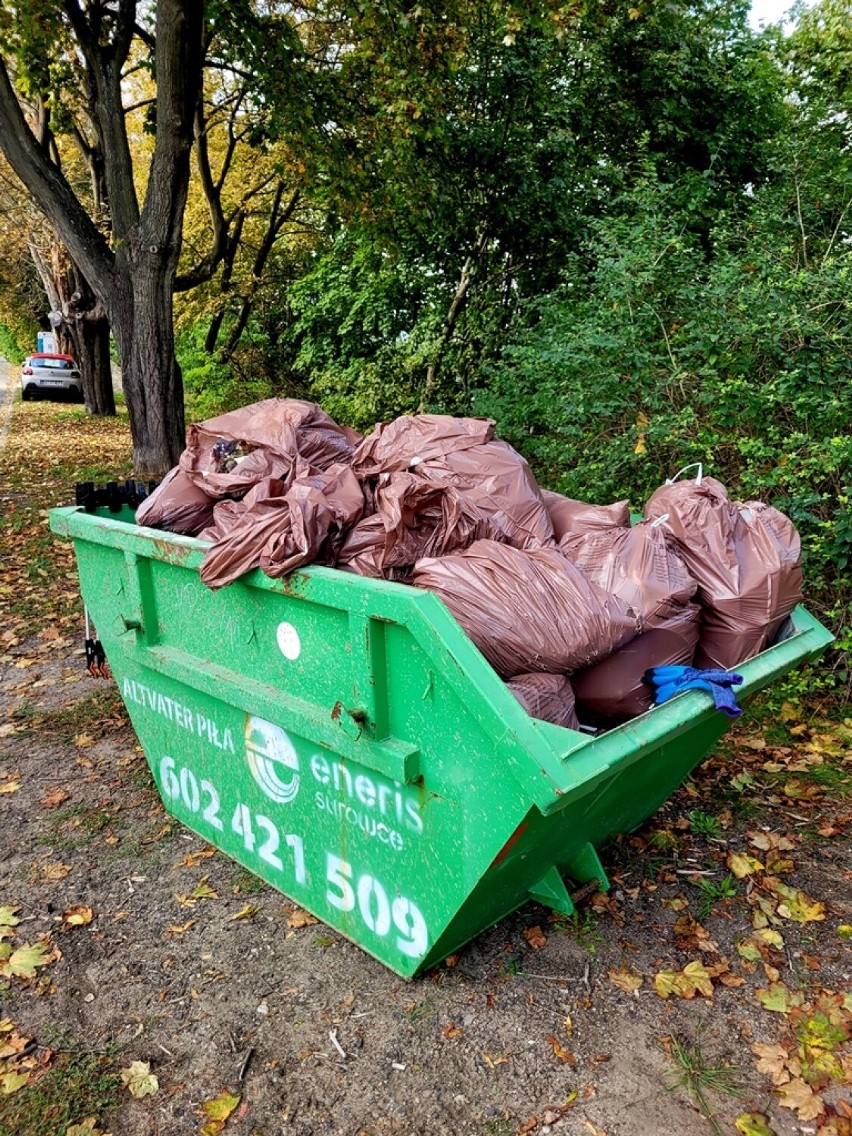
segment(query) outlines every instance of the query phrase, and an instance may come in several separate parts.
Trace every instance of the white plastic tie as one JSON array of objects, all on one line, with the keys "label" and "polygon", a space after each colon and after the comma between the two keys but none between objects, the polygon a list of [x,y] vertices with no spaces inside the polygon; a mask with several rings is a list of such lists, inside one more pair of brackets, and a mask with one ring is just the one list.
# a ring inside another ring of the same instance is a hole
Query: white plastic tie
[{"label": "white plastic tie", "polygon": [[703,477],[703,463],[699,462],[695,462],[688,465],[679,470],[676,474],[666,480],[665,484],[669,485],[674,483],[684,474],[693,469],[697,469],[698,472],[695,480],[697,485],[701,484]]}]

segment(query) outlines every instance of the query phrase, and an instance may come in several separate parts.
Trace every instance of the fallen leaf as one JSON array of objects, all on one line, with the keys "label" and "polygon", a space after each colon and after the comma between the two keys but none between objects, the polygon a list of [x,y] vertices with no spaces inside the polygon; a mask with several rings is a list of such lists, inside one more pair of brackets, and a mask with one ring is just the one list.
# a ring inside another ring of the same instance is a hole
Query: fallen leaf
[{"label": "fallen leaf", "polygon": [[764,870],[764,864],[756,858],[747,854],[739,853],[730,853],[727,858],[727,865],[732,872],[737,878],[742,879],[755,874]]},{"label": "fallen leaf", "polygon": [[20,910],[20,906],[6,906],[0,906],[0,928],[5,927],[13,927],[19,924],[20,920],[16,917],[16,913]]},{"label": "fallen leaf", "polygon": [[43,874],[46,880],[56,881],[65,877],[71,872],[71,866],[57,862],[53,862],[46,865],[43,870]]},{"label": "fallen leaf", "polygon": [[66,1129],[65,1136],[107,1136],[103,1132],[97,1125],[96,1117],[92,1116],[87,1118],[79,1123],[73,1124]]},{"label": "fallen leaf", "polygon": [[4,782],[0,783],[0,794],[9,794],[18,791],[21,786],[20,780],[9,780]]},{"label": "fallen leaf", "polygon": [[257,914],[260,909],[258,906],[251,904],[246,904],[241,910],[230,917],[228,921],[237,921],[250,920]]},{"label": "fallen leaf", "polygon": [[45,942],[38,942],[32,945],[25,944],[14,951],[3,961],[0,955],[0,976],[7,977],[34,978],[36,973],[36,968],[46,966],[56,958],[52,944]]},{"label": "fallen leaf", "polygon": [[784,1047],[778,1044],[768,1044],[756,1043],[751,1046],[752,1050],[759,1059],[756,1065],[758,1071],[770,1077],[775,1085],[778,1086],[790,1080],[790,1073],[788,1067],[790,1055]]},{"label": "fallen leaf", "polygon": [[80,905],[76,905],[69,908],[64,912],[62,918],[67,927],[84,926],[90,924],[93,919],[93,911],[91,907]]},{"label": "fallen leaf", "polygon": [[9,1072],[0,1074],[0,1094],[6,1095],[10,1095],[26,1085],[29,1079],[29,1073]]},{"label": "fallen leaf", "polygon": [[40,800],[40,803],[43,807],[48,809],[56,807],[69,799],[71,795],[69,792],[59,787],[54,787],[45,797]]},{"label": "fallen leaf", "polygon": [[308,911],[297,907],[287,918],[287,926],[291,928],[296,929],[316,924],[320,921]]},{"label": "fallen leaf", "polygon": [[241,1097],[233,1095],[227,1092],[222,1092],[216,1097],[202,1104],[203,1113],[209,1118],[200,1130],[200,1136],[216,1136],[223,1128],[227,1120],[240,1102]]},{"label": "fallen leaf", "polygon": [[187,853],[182,860],[172,866],[175,868],[194,868],[200,866],[202,861],[215,855],[216,849],[212,847],[193,852]]},{"label": "fallen leaf", "polygon": [[800,992],[793,992],[782,983],[775,982],[765,989],[761,989],[756,992],[758,999],[765,1009],[783,1014],[787,1014],[795,1007],[802,1004],[803,996]]},{"label": "fallen leaf", "polygon": [[558,1038],[553,1035],[548,1035],[546,1040],[550,1043],[554,1054],[558,1060],[562,1061],[570,1065],[576,1064],[576,1059],[573,1053],[565,1049],[561,1044]]},{"label": "fallen leaf", "polygon": [[528,927],[523,930],[523,936],[531,948],[535,950],[543,948],[547,942],[547,938],[543,933],[540,926],[536,926]]},{"label": "fallen leaf", "polygon": [[608,970],[608,976],[610,980],[615,986],[624,991],[629,993],[638,990],[643,984],[644,980],[642,976],[633,971],[628,968],[621,968]]},{"label": "fallen leaf", "polygon": [[824,921],[826,917],[823,904],[810,898],[801,890],[791,887],[774,877],[767,877],[765,883],[780,900],[777,909],[778,914],[785,918],[798,923]]},{"label": "fallen leaf", "polygon": [[776,1136],[769,1125],[767,1118],[762,1113],[741,1113],[735,1120],[736,1131],[742,1136]]},{"label": "fallen leaf", "polygon": [[177,935],[181,935],[185,933],[195,924],[196,920],[192,918],[183,924],[171,924],[166,929],[168,934]]},{"label": "fallen leaf", "polygon": [[445,1038],[450,1039],[462,1036],[464,1031],[453,1022],[451,1022],[442,1030],[442,1034]]},{"label": "fallen leaf", "polygon": [[824,1103],[821,1097],[801,1078],[795,1078],[788,1083],[780,1086],[778,1092],[779,1102],[782,1106],[796,1112],[799,1120],[804,1121],[814,1120],[824,1112]]},{"label": "fallen leaf", "polygon": [[776,850],[779,851],[789,851],[795,849],[795,842],[788,836],[770,832],[755,832],[749,834],[749,842],[752,846],[757,848],[762,851]]},{"label": "fallen leaf", "polygon": [[122,1083],[126,1086],[134,1097],[139,1098],[155,1094],[159,1088],[158,1078],[150,1070],[150,1062],[134,1061],[127,1067],[120,1070]]},{"label": "fallen leaf", "polygon": [[75,735],[73,740],[76,747],[81,748],[89,748],[94,744],[94,740],[90,735],[83,733]]}]

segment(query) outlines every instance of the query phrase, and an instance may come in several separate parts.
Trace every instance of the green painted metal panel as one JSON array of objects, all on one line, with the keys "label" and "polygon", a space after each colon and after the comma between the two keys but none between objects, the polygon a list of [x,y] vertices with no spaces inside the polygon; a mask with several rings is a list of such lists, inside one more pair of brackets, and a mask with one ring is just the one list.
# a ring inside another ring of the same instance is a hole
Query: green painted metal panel
[{"label": "green painted metal panel", "polygon": [[[596,851],[608,837],[635,827],[653,813],[718,740],[728,724],[705,694],[690,692],[602,736],[592,737],[529,718],[437,597],[421,590],[314,567],[275,582],[257,571],[214,593],[202,584],[197,571],[207,545],[197,540],[138,527],[125,519],[68,508],[51,512],[53,531],[74,538],[82,591],[165,805],[178,819],[405,977],[431,965],[532,897],[568,912],[572,904],[563,880],[607,882]],[[824,649],[832,636],[801,607],[790,621],[785,639],[742,667],[745,697]]]}]

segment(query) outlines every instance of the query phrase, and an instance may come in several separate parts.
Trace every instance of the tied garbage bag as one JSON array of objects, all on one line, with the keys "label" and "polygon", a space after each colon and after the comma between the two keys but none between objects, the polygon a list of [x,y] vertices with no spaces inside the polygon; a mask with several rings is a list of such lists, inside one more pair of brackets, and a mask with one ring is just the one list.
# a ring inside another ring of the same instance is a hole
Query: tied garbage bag
[{"label": "tied garbage bag", "polygon": [[680,612],[696,593],[697,584],[690,574],[672,539],[661,526],[644,522],[632,527],[608,527],[582,533],[567,534],[560,541],[559,550],[599,587],[618,596],[638,614],[643,630],[661,625]]},{"label": "tied garbage bag", "polygon": [[460,419],[439,415],[402,416],[386,426],[380,426],[361,443],[353,460],[353,468],[360,477],[378,477],[381,473],[411,471],[419,478],[434,485],[453,486],[466,503],[466,512],[474,512],[487,520],[493,533],[516,547],[553,546],[553,529],[537,483],[526,461],[508,444],[493,437],[493,422],[480,419]]},{"label": "tied garbage bag", "polygon": [[364,507],[364,499],[359,482],[348,466],[337,464],[324,471],[314,471],[287,486],[285,482],[270,478],[254,488],[244,501],[244,510],[227,533],[210,548],[200,568],[202,582],[215,589],[229,583],[253,568],[259,567],[270,577],[283,576],[305,563],[334,559],[344,531],[359,519]]},{"label": "tied garbage bag", "polygon": [[351,429],[340,426],[318,406],[305,400],[272,398],[232,411],[190,427],[188,444],[179,461],[179,466],[194,483],[214,498],[242,497],[253,485],[270,478],[282,481],[292,480],[299,460],[323,471],[336,463],[350,463],[359,434]]},{"label": "tied garbage bag", "polygon": [[620,599],[599,589],[555,549],[520,550],[491,540],[479,540],[463,552],[437,559],[424,559],[416,563],[412,582],[437,594],[495,669],[506,678],[528,672],[567,672],[587,666],[627,643],[638,632],[637,618]]},{"label": "tied garbage bag", "polygon": [[367,435],[357,448],[352,460],[353,468],[360,478],[376,476],[382,473],[408,470],[411,466],[488,442],[494,437],[494,422],[489,419],[463,418],[434,414],[420,414],[400,417],[387,424],[378,424],[371,434]]},{"label": "tied garbage bag", "polygon": [[452,484],[432,484],[413,473],[380,474],[373,494],[376,513],[362,520],[345,539],[338,558],[338,566],[360,574],[378,577],[391,575],[397,580],[421,558],[442,556],[465,548],[477,539],[501,534]]},{"label": "tied garbage bag", "polygon": [[507,683],[508,688],[528,713],[533,717],[570,729],[579,730],[579,724],[575,710],[574,694],[571,683],[567,676],[561,674],[531,673],[518,675]]},{"label": "tied garbage bag", "polygon": [[574,674],[572,680],[578,715],[584,723],[600,727],[616,726],[650,709],[655,701],[653,691],[644,680],[644,673],[651,668],[666,665],[687,665],[691,663],[698,643],[701,609],[697,604],[688,604],[663,622],[644,632],[607,658]]},{"label": "tied garbage bag", "polygon": [[699,644],[694,661],[697,667],[728,670],[757,654],[770,642],[781,624],[801,599],[800,539],[791,521],[774,508],[753,502],[740,505],[731,502],[724,487],[716,479],[699,476],[696,480],[672,481],[657,489],[645,506],[646,519],[667,517],[661,524],[674,536],[678,550],[699,586],[698,599],[703,609]]},{"label": "tied garbage bag", "polygon": [[560,541],[566,536],[615,527],[627,527],[631,524],[627,500],[615,502],[609,505],[595,505],[572,499],[548,490],[542,490],[541,494],[551,522],[556,540]]},{"label": "tied garbage bag", "polygon": [[215,502],[205,491],[197,486],[181,468],[175,467],[168,473],[154,490],[139,506],[135,514],[137,524],[192,536],[196,536],[212,521]]}]

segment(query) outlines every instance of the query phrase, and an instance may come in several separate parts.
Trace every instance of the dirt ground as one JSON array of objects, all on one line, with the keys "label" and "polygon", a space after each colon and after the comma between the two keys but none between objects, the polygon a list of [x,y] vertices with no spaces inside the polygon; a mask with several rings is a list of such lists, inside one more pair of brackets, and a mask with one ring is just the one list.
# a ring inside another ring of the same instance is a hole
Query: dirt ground
[{"label": "dirt ground", "polygon": [[[68,551],[45,534],[44,506],[69,500],[56,479],[80,476],[78,457],[61,451],[59,424],[72,424],[87,454],[95,427],[76,409],[17,403],[0,466],[4,622],[0,627],[0,1074],[18,1076],[0,1092],[0,1136],[188,1134],[385,1136],[389,1134],[484,1136],[741,1132],[745,1136],[849,1134],[850,974],[849,725],[813,704],[804,688],[757,709],[645,828],[602,851],[614,891],[593,897],[569,920],[531,903],[421,978],[407,983],[167,817],[113,682],[89,678],[82,665],[82,626]],[[149,1094],[137,1097],[121,1080],[134,1061],[147,1064]],[[38,943],[42,948],[29,976],[9,969],[10,953]],[[99,460],[110,462],[127,442],[121,422],[100,445]]]}]

